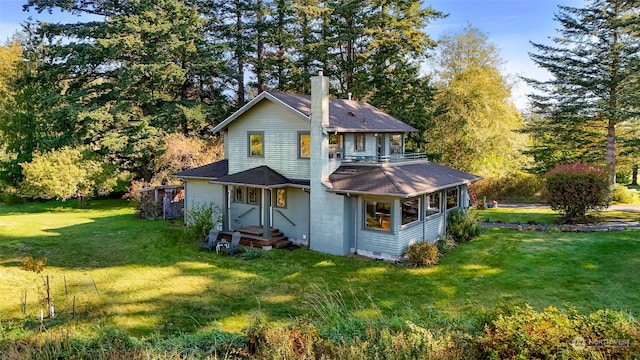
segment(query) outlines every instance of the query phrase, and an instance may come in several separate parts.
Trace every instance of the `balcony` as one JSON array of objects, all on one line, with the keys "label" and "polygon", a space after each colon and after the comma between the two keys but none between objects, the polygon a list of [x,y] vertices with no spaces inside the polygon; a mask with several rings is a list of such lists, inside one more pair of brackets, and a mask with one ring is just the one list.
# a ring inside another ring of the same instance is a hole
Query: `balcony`
[{"label": "balcony", "polygon": [[396,154],[380,156],[368,155],[344,155],[341,163],[356,163],[367,164],[390,163],[394,163],[410,161],[419,160],[423,160],[427,159],[426,153],[396,153]]}]

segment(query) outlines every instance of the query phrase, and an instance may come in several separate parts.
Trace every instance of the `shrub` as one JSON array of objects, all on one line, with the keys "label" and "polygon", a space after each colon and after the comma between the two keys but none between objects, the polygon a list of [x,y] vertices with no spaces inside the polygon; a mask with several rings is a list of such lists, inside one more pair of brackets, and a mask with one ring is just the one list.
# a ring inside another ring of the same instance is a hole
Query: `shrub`
[{"label": "shrub", "polygon": [[551,307],[539,312],[528,306],[514,308],[512,314],[503,314],[485,327],[484,333],[476,338],[475,345],[478,357],[483,358],[517,359],[532,358],[540,359],[555,358],[629,358],[638,351],[639,330],[637,322],[624,314],[610,310],[600,310],[587,316],[579,314],[575,309],[567,313]]},{"label": "shrub", "polygon": [[617,203],[630,204],[634,202],[634,192],[630,191],[627,187],[619,184],[616,184],[613,189],[612,196],[612,200]]},{"label": "shrub", "polygon": [[456,242],[461,243],[467,242],[478,236],[481,230],[476,217],[472,211],[464,212],[461,210],[454,210],[449,213],[447,217],[447,235],[451,236]]},{"label": "shrub", "polygon": [[186,223],[187,227],[185,231],[184,238],[187,241],[201,241],[207,237],[210,230],[216,227],[222,220],[222,215],[218,206],[213,203],[203,204],[196,205],[187,211],[186,216]]},{"label": "shrub", "polygon": [[426,266],[433,265],[437,264],[438,260],[438,248],[435,244],[431,244],[426,242],[420,242],[409,245],[405,253],[405,257],[412,263],[414,263],[418,266]]},{"label": "shrub", "polygon": [[610,199],[610,190],[607,172],[602,167],[581,163],[558,165],[546,174],[547,190],[548,201],[552,209],[560,212],[562,217],[561,221],[567,223],[573,223],[585,220],[587,211],[592,210],[601,210],[608,207]]},{"label": "shrub", "polygon": [[251,247],[245,247],[240,249],[241,253],[240,258],[244,260],[248,260],[265,257],[268,253],[266,251],[259,248]]},{"label": "shrub", "polygon": [[21,266],[23,270],[30,271],[37,273],[41,273],[44,269],[46,265],[47,261],[47,257],[40,259],[34,259],[33,257],[29,256],[22,259],[22,266]]},{"label": "shrub", "polygon": [[21,204],[25,202],[24,198],[17,193],[15,189],[5,189],[3,193],[2,194],[2,202],[6,205],[10,205],[8,206]]},{"label": "shrub", "polygon": [[492,200],[497,199],[530,198],[540,194],[544,187],[544,178],[539,176],[523,172],[513,172],[501,177],[487,177],[474,183],[474,188],[479,198],[484,198]]}]

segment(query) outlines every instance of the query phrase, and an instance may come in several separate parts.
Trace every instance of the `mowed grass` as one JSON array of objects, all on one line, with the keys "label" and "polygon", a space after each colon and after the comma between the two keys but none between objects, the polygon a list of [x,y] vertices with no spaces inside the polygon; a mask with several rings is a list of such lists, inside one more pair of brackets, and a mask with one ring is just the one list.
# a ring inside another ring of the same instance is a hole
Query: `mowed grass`
[{"label": "mowed grass", "polygon": [[[93,201],[86,208],[76,209],[74,203],[53,202],[0,208],[0,322],[21,322],[24,318],[37,318],[43,291],[42,276],[49,275],[59,320],[79,327],[99,324],[116,326],[135,335],[215,329],[239,334],[258,310],[270,321],[285,324],[303,315],[315,316],[311,306],[319,292],[339,291],[347,306],[360,316],[397,315],[422,319],[439,318],[465,321],[483,316],[502,304],[530,304],[539,309],[552,305],[558,307],[570,305],[587,312],[602,308],[621,310],[640,316],[640,277],[635,275],[640,262],[640,231],[596,233],[523,232],[487,228],[478,239],[453,249],[436,267],[409,268],[353,256],[340,257],[316,253],[305,249],[269,251],[265,257],[249,260],[199,250],[198,245],[182,241],[182,221],[148,221],[136,219],[133,211],[124,200]],[[49,259],[43,274],[22,270],[19,265],[24,256]],[[27,296],[26,314],[20,308],[26,290]],[[76,317],[71,319],[74,297]]]},{"label": "mowed grass", "polygon": [[[560,217],[558,213],[548,208],[490,208],[492,209],[479,210],[475,212],[481,221],[524,224],[532,223],[549,225],[556,224]],[[640,212],[634,212],[612,211],[608,210],[599,212],[591,211],[588,214],[594,223],[598,223],[610,221],[631,221],[640,222]]]}]

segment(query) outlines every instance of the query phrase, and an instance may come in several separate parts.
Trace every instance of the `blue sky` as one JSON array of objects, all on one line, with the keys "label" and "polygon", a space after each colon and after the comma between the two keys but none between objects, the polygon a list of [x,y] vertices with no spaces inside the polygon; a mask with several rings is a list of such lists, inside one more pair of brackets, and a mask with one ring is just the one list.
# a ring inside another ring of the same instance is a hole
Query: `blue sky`
[{"label": "blue sky", "polygon": [[[528,56],[528,52],[533,51],[528,41],[547,42],[549,37],[553,36],[558,25],[552,20],[559,4],[576,7],[583,7],[587,0],[424,0],[424,5],[430,5],[435,9],[449,14],[448,18],[434,21],[426,30],[434,40],[444,33],[458,33],[469,23],[487,35],[490,42],[497,46],[505,63],[503,72],[511,76],[516,83],[513,89],[514,101],[521,110],[526,107],[526,94],[531,90],[515,79],[518,75],[542,79],[547,75],[535,66]],[[71,14],[23,12],[22,7],[26,0],[0,0],[0,43],[4,41],[20,28],[20,24],[30,16],[34,19],[52,22],[70,22],[77,21],[77,17]]]}]

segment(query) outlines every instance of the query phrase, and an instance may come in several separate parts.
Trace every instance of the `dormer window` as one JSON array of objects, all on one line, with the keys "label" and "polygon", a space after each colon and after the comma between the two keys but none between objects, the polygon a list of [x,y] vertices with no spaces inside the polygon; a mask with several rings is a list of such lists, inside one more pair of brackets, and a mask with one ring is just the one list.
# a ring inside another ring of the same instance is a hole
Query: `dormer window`
[{"label": "dormer window", "polygon": [[248,155],[251,157],[264,157],[264,142],[263,140],[264,136],[264,132],[248,132]]}]

